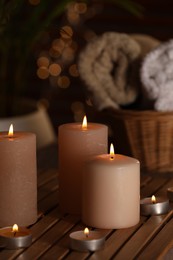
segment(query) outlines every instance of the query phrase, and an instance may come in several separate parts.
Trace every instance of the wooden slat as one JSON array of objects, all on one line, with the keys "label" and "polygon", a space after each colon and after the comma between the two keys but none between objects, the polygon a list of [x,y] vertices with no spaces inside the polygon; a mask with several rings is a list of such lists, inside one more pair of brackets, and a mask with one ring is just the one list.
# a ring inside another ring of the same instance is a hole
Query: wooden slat
[{"label": "wooden slat", "polygon": [[[90,252],[80,252],[71,250],[69,254],[65,257],[65,259],[70,260],[74,259],[77,260],[85,259],[89,257],[91,257],[92,253]],[[112,230],[100,230],[99,228],[99,231],[102,235],[103,236],[105,237],[110,235],[112,232]],[[69,237],[68,239],[69,233],[68,236],[67,235],[64,239],[64,243],[66,240],[66,244],[69,248]],[[76,230],[82,230],[84,229],[84,226],[81,227],[83,228],[75,227]],[[74,230],[69,231],[71,232],[76,231]]]},{"label": "wooden slat", "polygon": [[[110,236],[106,242],[106,245],[104,249],[93,254],[88,252],[81,252],[71,251],[70,253],[69,244],[69,233],[70,233],[76,230],[80,230],[84,228],[82,225],[78,225],[73,228],[66,236],[47,251],[45,255],[42,256],[42,259],[59,259],[63,256],[65,256],[65,259],[69,259],[67,260],[73,259],[78,260],[85,259],[90,256],[90,259],[94,258],[98,259],[110,259],[108,258],[104,258],[108,255],[110,256],[109,257],[114,254],[115,250],[115,243],[111,243],[115,240],[121,241],[120,246],[135,232],[146,218],[142,217],[140,224],[136,226],[129,229],[115,230],[98,230],[105,236]],[[118,239],[115,238],[119,237],[118,238]],[[102,257],[103,254],[103,258]]]},{"label": "wooden slat", "polygon": [[[37,240],[45,233],[54,225],[60,220],[60,216],[58,212],[58,208],[55,208],[54,210],[50,212],[50,213],[39,220],[36,224],[31,227],[32,237],[33,237],[32,242],[33,243]],[[25,249],[20,249],[18,250],[4,250],[1,252],[0,253],[0,259],[12,259],[16,257],[21,254],[21,253],[25,251]]]},{"label": "wooden slat", "polygon": [[19,259],[37,259],[40,257],[54,244],[63,236],[79,221],[78,217],[68,215],[66,218],[62,219],[50,229],[33,244],[21,254]]},{"label": "wooden slat", "polygon": [[143,175],[141,175],[140,180],[140,186],[141,188],[145,186],[152,180],[151,176]]},{"label": "wooden slat", "polygon": [[57,169],[51,169],[49,170],[40,172],[39,174],[38,172],[38,179],[37,177],[38,187],[40,187],[44,185],[44,184],[55,178],[57,178],[57,183],[58,181],[58,173]]},{"label": "wooden slat", "polygon": [[56,190],[53,192],[48,196],[42,200],[38,203],[38,210],[42,212],[43,212],[44,215],[47,211],[49,211],[55,207],[57,206],[59,200],[58,191],[59,190]]},{"label": "wooden slat", "polygon": [[44,198],[49,195],[51,195],[49,194],[57,190],[58,190],[58,186],[59,186],[56,178],[52,178],[50,181],[45,184],[40,188],[38,190],[38,201],[42,200]]},{"label": "wooden slat", "polygon": [[[35,224],[30,227],[33,237],[32,245],[29,248],[17,250],[0,250],[0,259],[4,260],[21,259],[38,259],[49,260],[57,259],[80,260],[88,258],[92,260],[121,259],[155,259],[166,254],[168,250],[173,243],[172,232],[173,234],[173,211],[170,211],[168,215],[163,216],[141,217],[139,224],[130,228],[118,230],[99,230],[107,236],[105,248],[99,251],[93,253],[89,252],[77,252],[70,249],[69,244],[69,234],[76,230],[80,230],[84,228],[83,224],[79,221],[79,217],[67,215],[65,218],[62,218],[57,207],[59,199],[58,196],[58,184],[57,171],[52,169],[38,174],[38,208],[43,213]],[[152,194],[159,195],[166,195],[166,191],[168,187],[173,186],[173,178],[169,180],[167,178],[156,176],[146,176],[141,176],[141,197],[151,196]],[[148,249],[151,254],[151,258],[149,258]],[[166,242],[161,241],[166,238]],[[161,242],[163,246],[159,246]]]},{"label": "wooden slat", "polygon": [[[55,219],[52,217],[56,215],[54,214],[58,212],[58,210],[57,208],[48,214],[47,216],[43,215],[43,213],[45,214],[55,207],[58,203],[58,193],[57,189],[51,193],[50,194],[49,190],[54,190],[54,187],[53,185],[56,185],[56,184],[55,180],[53,183],[52,181],[50,187],[49,186],[50,183],[44,182],[42,188],[42,189],[46,188],[45,189],[49,187],[48,191],[47,189],[47,194],[46,198],[41,198],[42,190],[38,190],[38,197],[40,197],[40,201],[38,203],[38,207],[41,212],[44,212],[40,215],[43,216],[36,224],[31,227],[31,229],[33,237],[33,241],[34,241],[44,233],[50,227],[59,220],[59,218],[57,214]],[[4,250],[0,252],[0,259],[10,259],[10,257],[14,257],[24,250],[26,249],[21,249],[19,250]],[[49,171],[46,173],[51,175],[52,172]],[[49,179],[50,180],[52,178],[49,178]],[[52,186],[53,186],[53,188],[51,188]]]},{"label": "wooden slat", "polygon": [[135,226],[130,228],[124,229],[115,230],[107,240],[105,245],[104,249],[96,252],[89,258],[93,260],[99,259],[97,260],[102,260],[111,259],[111,258],[114,254],[116,252],[122,247],[124,243],[129,240],[134,233],[139,229],[143,222],[147,218],[143,217],[142,217],[138,225]]},{"label": "wooden slat", "polygon": [[[54,260],[61,259],[63,257],[65,257],[66,260],[68,257],[69,252],[71,251],[69,241],[69,234],[72,232],[79,230],[83,230],[84,228],[83,224],[81,222],[76,225],[62,238],[54,245],[43,255],[42,255],[41,259],[45,260],[48,259]],[[82,259],[86,257],[86,253],[79,252],[81,253],[79,253],[80,259]]]},{"label": "wooden slat", "polygon": [[146,259],[149,260],[158,259],[158,257],[162,254],[163,250],[164,252],[166,247],[167,248],[170,243],[173,243],[173,219],[171,219],[159,233],[150,243],[145,249],[138,257],[138,260],[142,260]]},{"label": "wooden slat", "polygon": [[172,210],[168,215],[152,216],[147,220],[144,224],[134,235],[123,247],[119,252],[120,253],[116,254],[114,259],[118,260],[123,259],[135,259],[139,253],[156,235],[165,224],[171,217],[173,214]]},{"label": "wooden slat", "polygon": [[168,179],[168,183],[167,181],[163,187],[162,185],[162,188],[158,190],[159,191],[155,194],[157,195],[167,197],[167,188],[172,187],[173,187],[173,179],[169,180]]},{"label": "wooden slat", "polygon": [[156,193],[159,188],[163,187],[163,186],[167,181],[167,179],[159,177],[153,179],[151,179],[153,180],[141,189],[141,198],[146,197],[148,197]]}]

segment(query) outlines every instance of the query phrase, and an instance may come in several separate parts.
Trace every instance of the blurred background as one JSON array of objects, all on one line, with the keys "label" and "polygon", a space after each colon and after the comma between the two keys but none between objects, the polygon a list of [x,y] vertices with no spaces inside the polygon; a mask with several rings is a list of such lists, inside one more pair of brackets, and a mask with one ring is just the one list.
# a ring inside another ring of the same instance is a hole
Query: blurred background
[{"label": "blurred background", "polygon": [[77,62],[78,56],[83,47],[92,39],[96,36],[108,31],[128,33],[137,33],[150,35],[162,41],[165,41],[172,38],[173,18],[173,2],[170,0],[137,0],[131,1],[127,0],[97,1],[73,1],[37,0],[15,1],[11,0],[7,1],[1,0],[0,7],[0,32],[1,36],[0,47],[0,68],[1,90],[2,101],[0,103],[0,117],[12,115],[12,108],[13,97],[24,97],[31,98],[40,103],[46,106],[56,132],[59,125],[67,122],[82,121],[83,116],[87,114],[89,122],[95,120],[95,109],[87,96],[84,86],[80,79],[77,67]]}]

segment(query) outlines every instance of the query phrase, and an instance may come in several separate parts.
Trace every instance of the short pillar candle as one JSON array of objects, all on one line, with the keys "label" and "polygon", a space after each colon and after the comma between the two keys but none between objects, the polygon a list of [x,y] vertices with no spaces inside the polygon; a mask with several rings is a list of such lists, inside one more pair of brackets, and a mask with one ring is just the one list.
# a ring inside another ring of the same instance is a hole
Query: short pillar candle
[{"label": "short pillar candle", "polygon": [[37,219],[37,182],[36,159],[36,138],[35,134],[31,133],[23,132],[16,132],[12,133],[2,132],[0,134],[0,227],[8,226],[12,226],[14,223],[18,223],[19,226],[27,226],[33,224]]},{"label": "short pillar candle", "polygon": [[83,182],[83,196],[82,221],[87,225],[93,227],[105,229],[114,229],[127,228],[135,225],[139,222],[140,214],[140,165],[139,161],[133,158],[111,152],[111,154],[105,154],[96,156],[88,161],[84,175]]},{"label": "short pillar candle", "polygon": [[91,156],[96,155],[107,152],[108,138],[107,139],[108,131],[107,126],[105,125],[93,123],[87,123],[84,119],[83,124],[79,123],[72,123],[61,125],[59,128],[59,192],[59,196],[60,208],[62,212],[74,214],[81,214],[81,207],[82,185],[82,178],[84,162]]}]

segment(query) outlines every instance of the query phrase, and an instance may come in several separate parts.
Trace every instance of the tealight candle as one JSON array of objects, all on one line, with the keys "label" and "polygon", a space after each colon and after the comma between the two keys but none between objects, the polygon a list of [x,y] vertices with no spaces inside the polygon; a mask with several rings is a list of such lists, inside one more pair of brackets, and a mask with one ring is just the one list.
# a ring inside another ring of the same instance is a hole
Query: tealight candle
[{"label": "tealight candle", "polygon": [[161,197],[157,197],[157,198],[153,195],[152,197],[148,197],[143,199],[141,199],[140,204],[140,209],[141,215],[147,216],[152,215],[157,215],[166,214],[169,210],[169,200],[165,199]]},{"label": "tealight candle", "polygon": [[139,221],[140,215],[139,206],[140,198],[139,200],[140,192],[140,166],[139,161],[133,158],[118,154],[114,154],[114,153],[112,144],[110,154],[104,154],[93,157],[87,163],[85,169],[83,181],[83,188],[82,221],[88,226],[104,229],[117,229],[130,227],[136,225]]},{"label": "tealight candle", "polygon": [[70,234],[70,245],[71,249],[79,251],[84,251],[82,252],[89,251],[94,251],[102,249],[104,245],[105,241],[105,237],[101,235],[99,231],[89,231],[88,227],[83,230],[85,231],[77,231]]},{"label": "tealight candle", "polygon": [[3,247],[7,249],[16,249],[21,248],[28,247],[31,245],[32,241],[32,236],[30,230],[24,227],[18,227],[16,224],[12,226],[14,227],[5,227],[0,229],[0,247]]},{"label": "tealight candle", "polygon": [[84,162],[91,156],[107,152],[108,134],[108,129],[106,125],[91,123],[87,123],[86,117],[84,117],[83,124],[77,123],[72,123],[61,125],[59,128],[59,198],[60,208],[62,212],[74,214],[80,214],[81,212],[82,181],[82,177],[84,165]]},{"label": "tealight candle", "polygon": [[169,187],[167,190],[167,195],[169,200],[172,201],[173,201],[173,187]]},{"label": "tealight candle", "polygon": [[36,138],[35,134],[26,132],[14,132],[12,125],[9,130],[9,133],[5,132],[0,133],[0,227],[11,226],[17,222],[19,226],[28,226],[36,222],[37,218],[37,178],[36,155]]}]

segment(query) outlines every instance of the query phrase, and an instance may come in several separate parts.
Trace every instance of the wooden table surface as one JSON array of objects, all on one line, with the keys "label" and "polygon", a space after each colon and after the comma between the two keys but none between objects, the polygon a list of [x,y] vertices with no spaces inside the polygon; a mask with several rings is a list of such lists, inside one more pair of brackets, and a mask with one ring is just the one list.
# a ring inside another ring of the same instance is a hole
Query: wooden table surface
[{"label": "wooden table surface", "polygon": [[[88,252],[84,253],[73,251],[69,248],[69,234],[74,231],[84,229],[84,226],[81,222],[79,217],[70,215],[61,216],[58,204],[58,172],[57,167],[53,167],[48,159],[51,156],[45,154],[39,158],[38,183],[38,207],[39,211],[38,220],[35,224],[29,227],[32,233],[33,237],[32,245],[28,248],[24,249],[12,250],[0,249],[0,259],[23,259],[21,260],[30,259],[75,259],[88,259],[99,260],[114,259],[121,260],[139,259],[150,260],[161,259],[168,260],[173,259],[173,211],[170,205],[170,210],[168,214],[164,215],[147,217],[141,216],[139,224],[130,228],[118,230],[100,230],[106,237],[106,243],[104,249],[92,253]],[[153,174],[152,176],[146,175],[141,176],[141,198],[153,195],[166,195],[166,191],[168,187],[173,186],[173,177],[169,176]],[[41,163],[41,158],[45,160],[47,157],[47,165],[44,160],[44,167],[40,167]],[[54,152],[48,148],[47,152],[49,153]]]}]

